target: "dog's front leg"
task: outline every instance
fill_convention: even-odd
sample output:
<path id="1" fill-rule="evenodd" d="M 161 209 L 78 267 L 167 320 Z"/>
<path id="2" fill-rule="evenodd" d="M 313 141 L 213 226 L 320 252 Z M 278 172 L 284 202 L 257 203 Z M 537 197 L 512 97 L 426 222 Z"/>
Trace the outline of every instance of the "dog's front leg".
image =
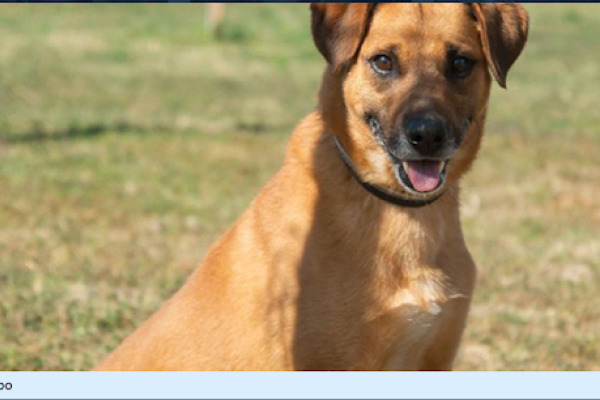
<path id="1" fill-rule="evenodd" d="M 465 327 L 470 301 L 468 297 L 463 297 L 454 299 L 444 306 L 445 310 L 441 313 L 444 321 L 440 321 L 440 329 L 432 343 L 426 351 L 419 367 L 419 370 L 428 371 L 447 371 L 452 370 L 454 362 L 461 338 Z"/>

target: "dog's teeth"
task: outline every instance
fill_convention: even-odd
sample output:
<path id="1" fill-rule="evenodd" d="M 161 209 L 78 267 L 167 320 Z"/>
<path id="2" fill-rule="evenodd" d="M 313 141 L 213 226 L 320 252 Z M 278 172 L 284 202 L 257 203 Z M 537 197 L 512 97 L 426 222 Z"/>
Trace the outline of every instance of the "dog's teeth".
<path id="1" fill-rule="evenodd" d="M 408 164 L 405 160 L 404 162 L 403 160 L 402 165 L 405 172 L 408 172 L 409 168 L 408 169 Z"/>
<path id="2" fill-rule="evenodd" d="M 439 163 L 438 172 L 440 173 L 442 172 L 445 165 L 445 163 L 446 162 L 442 161 Z"/>

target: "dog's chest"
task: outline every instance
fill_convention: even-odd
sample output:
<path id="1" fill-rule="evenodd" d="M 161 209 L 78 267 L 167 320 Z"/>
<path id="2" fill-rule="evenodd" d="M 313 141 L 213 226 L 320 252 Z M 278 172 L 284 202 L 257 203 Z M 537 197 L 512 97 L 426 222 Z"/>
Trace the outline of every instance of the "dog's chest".
<path id="1" fill-rule="evenodd" d="M 379 336 L 383 353 L 380 359 L 382 369 L 416 369 L 423 351 L 434 341 L 441 329 L 446 316 L 449 312 L 448 301 L 452 296 L 447 287 L 442 282 L 439 276 L 421 276 L 407 282 L 387 299 L 383 304 L 381 321 L 385 324 L 380 331 L 386 333 Z"/>
<path id="2" fill-rule="evenodd" d="M 417 278 L 399 289 L 391 296 L 387 302 L 386 312 L 392 317 L 397 320 L 396 323 L 402 326 L 407 325 L 412 330 L 421 331 L 425 329 L 441 315 L 443 307 L 449 296 L 446 287 L 434 278 Z"/>

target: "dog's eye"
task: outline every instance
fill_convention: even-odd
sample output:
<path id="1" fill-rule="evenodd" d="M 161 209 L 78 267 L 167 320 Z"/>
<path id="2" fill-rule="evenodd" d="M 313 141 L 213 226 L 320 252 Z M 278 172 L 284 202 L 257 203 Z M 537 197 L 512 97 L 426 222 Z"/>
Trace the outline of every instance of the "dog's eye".
<path id="1" fill-rule="evenodd" d="M 468 76 L 472 71 L 473 67 L 475 63 L 474 61 L 464 56 L 455 56 L 450 62 L 450 68 L 449 72 L 451 77 L 458 78 L 464 78 Z"/>
<path id="2" fill-rule="evenodd" d="M 371 59 L 371 64 L 373 69 L 377 72 L 381 74 L 386 74 L 392 71 L 393 65 L 391 58 L 385 55 L 377 55 Z"/>

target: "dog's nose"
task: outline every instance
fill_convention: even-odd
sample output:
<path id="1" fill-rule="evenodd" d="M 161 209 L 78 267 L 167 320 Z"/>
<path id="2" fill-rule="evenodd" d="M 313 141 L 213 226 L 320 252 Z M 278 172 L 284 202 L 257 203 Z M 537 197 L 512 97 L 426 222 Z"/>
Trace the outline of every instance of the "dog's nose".
<path id="1" fill-rule="evenodd" d="M 447 136 L 446 131 L 446 125 L 440 117 L 431 113 L 427 113 L 412 116 L 406 119 L 404 129 L 408 141 L 413 148 L 420 154 L 424 156 L 435 154 L 444 144 Z"/>

